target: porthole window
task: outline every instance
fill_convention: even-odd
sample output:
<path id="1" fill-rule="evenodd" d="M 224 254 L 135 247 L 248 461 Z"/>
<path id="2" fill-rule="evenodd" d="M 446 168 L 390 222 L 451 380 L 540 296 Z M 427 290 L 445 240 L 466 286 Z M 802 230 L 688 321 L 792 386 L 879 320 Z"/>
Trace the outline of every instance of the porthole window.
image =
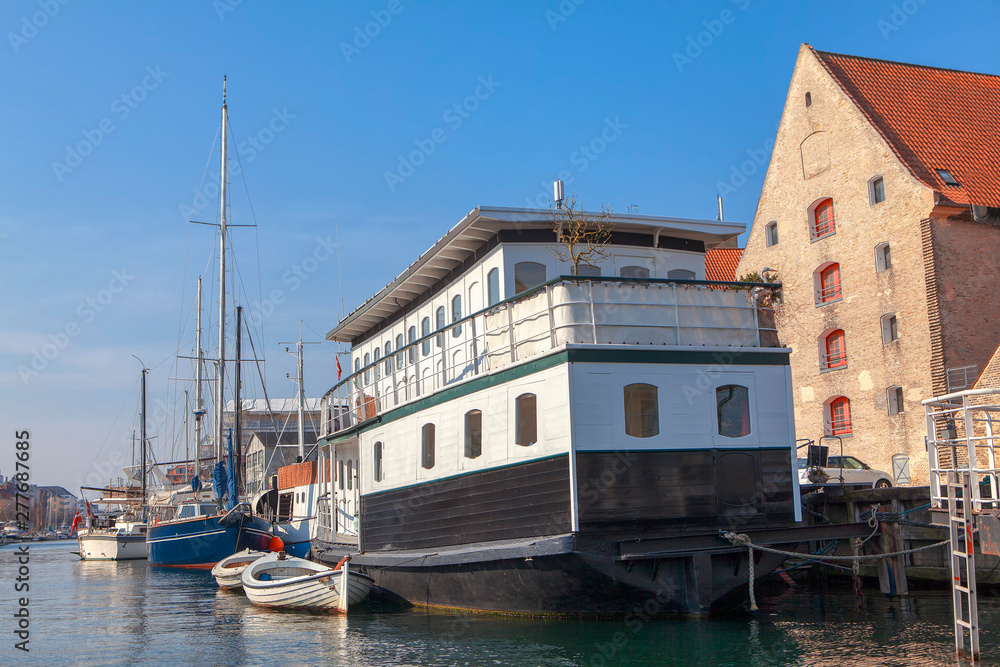
<path id="1" fill-rule="evenodd" d="M 658 410 L 658 396 L 657 387 L 649 384 L 637 383 L 624 386 L 625 433 L 630 436 L 640 438 L 653 437 L 659 435 Z"/>
<path id="2" fill-rule="evenodd" d="M 422 426 L 422 441 L 421 464 L 424 469 L 430 469 L 434 467 L 435 463 L 435 425 L 432 423 L 428 423 Z"/>
<path id="3" fill-rule="evenodd" d="M 514 292 L 517 294 L 532 288 L 545 282 L 546 280 L 546 269 L 544 265 L 536 262 L 521 262 L 514 265 Z"/>
<path id="4" fill-rule="evenodd" d="M 535 394 L 527 393 L 517 397 L 515 401 L 515 444 L 528 447 L 537 441 L 537 403 Z"/>
<path id="5" fill-rule="evenodd" d="M 482 412 L 479 410 L 471 410 L 465 414 L 465 457 L 471 459 L 478 458 L 482 452 Z"/>
<path id="6" fill-rule="evenodd" d="M 719 435 L 730 438 L 738 438 L 747 436 L 751 433 L 749 394 L 747 387 L 739 385 L 725 385 L 716 389 L 717 403 L 718 429 Z"/>
<path id="7" fill-rule="evenodd" d="M 493 306 L 501 300 L 500 289 L 499 270 L 496 267 L 488 272 L 487 276 L 488 298 L 488 305 Z"/>
<path id="8" fill-rule="evenodd" d="M 374 481 L 379 482 L 383 481 L 383 444 L 380 440 L 374 443 L 373 450 L 373 473 Z"/>

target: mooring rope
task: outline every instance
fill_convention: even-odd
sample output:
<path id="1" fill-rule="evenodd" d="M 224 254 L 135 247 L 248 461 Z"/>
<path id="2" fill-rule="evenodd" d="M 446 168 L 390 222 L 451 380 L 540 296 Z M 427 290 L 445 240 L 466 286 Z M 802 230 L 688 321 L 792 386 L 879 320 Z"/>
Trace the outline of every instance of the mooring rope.
<path id="1" fill-rule="evenodd" d="M 745 534 L 728 531 L 720 531 L 719 535 L 735 546 L 744 546 L 748 547 L 749 561 L 748 567 L 750 607 L 751 611 L 757 611 L 758 609 L 755 598 L 754 589 L 755 574 L 753 553 L 754 549 L 788 557 L 801 557 L 805 554 L 753 544 L 749 536 Z M 904 555 L 939 547 L 949 544 L 950 539 L 932 544 L 895 552 L 876 554 L 863 554 L 844 556 L 823 555 L 813 559 L 819 561 L 852 561 L 852 572 L 856 577 L 861 560 L 875 560 Z"/>

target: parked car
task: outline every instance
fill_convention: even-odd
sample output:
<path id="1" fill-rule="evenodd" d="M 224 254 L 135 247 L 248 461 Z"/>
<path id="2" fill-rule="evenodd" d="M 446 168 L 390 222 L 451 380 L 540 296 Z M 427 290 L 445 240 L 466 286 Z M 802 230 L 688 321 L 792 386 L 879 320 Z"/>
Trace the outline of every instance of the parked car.
<path id="1" fill-rule="evenodd" d="M 827 466 L 820 469 L 828 478 L 827 483 L 839 483 L 842 472 L 845 485 L 869 485 L 873 488 L 886 488 L 892 486 L 892 476 L 885 472 L 873 469 L 867 464 L 853 456 L 829 456 Z M 810 470 L 807 465 L 807 459 L 799 457 L 798 462 L 800 484 L 814 484 L 809 479 Z"/>

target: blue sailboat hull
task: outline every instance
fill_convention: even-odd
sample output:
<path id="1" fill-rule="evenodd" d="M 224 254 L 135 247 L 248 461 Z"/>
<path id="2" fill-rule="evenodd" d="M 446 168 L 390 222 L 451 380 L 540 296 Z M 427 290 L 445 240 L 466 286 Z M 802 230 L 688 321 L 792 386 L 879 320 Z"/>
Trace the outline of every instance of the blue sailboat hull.
<path id="1" fill-rule="evenodd" d="M 225 557 L 247 548 L 267 552 L 271 538 L 269 523 L 260 518 L 245 515 L 237 519 L 222 523 L 219 516 L 197 518 L 165 522 L 149 527 L 147 531 L 148 560 L 151 565 L 209 569 Z"/>

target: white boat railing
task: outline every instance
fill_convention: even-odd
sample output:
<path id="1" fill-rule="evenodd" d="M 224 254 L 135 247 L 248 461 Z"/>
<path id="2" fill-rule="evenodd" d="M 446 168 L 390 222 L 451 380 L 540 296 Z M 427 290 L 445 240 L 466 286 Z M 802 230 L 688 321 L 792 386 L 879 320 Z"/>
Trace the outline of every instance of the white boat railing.
<path id="1" fill-rule="evenodd" d="M 930 496 L 933 509 L 946 509 L 947 493 L 947 473 L 953 471 L 969 471 L 973 508 L 977 512 L 985 509 L 1000 509 L 999 477 L 997 450 L 1000 446 L 1000 389 L 979 389 L 957 392 L 923 401 L 926 417 Z"/>
<path id="2" fill-rule="evenodd" d="M 723 348 L 779 347 L 773 309 L 759 305 L 761 292 L 780 289 L 778 284 L 561 276 L 438 329 L 356 370 L 326 393 L 321 402 L 321 437 L 343 431 L 391 410 L 472 378 L 497 371 L 569 345 L 626 345 Z M 403 322 L 403 332 L 417 323 Z"/>

